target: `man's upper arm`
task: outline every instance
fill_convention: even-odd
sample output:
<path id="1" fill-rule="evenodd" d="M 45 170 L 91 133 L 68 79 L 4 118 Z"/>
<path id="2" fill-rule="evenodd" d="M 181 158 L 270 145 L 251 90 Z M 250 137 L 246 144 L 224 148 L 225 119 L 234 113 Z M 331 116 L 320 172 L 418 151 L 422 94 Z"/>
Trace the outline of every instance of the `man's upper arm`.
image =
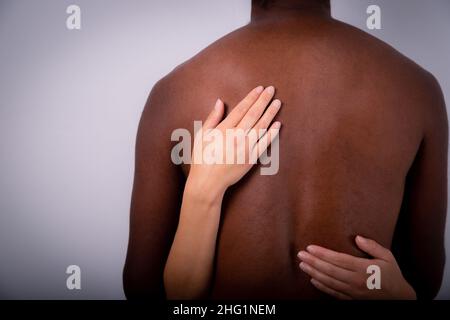
<path id="1" fill-rule="evenodd" d="M 130 232 L 127 256 L 124 272 L 124 290 L 127 298 L 138 298 L 143 297 L 164 298 L 163 275 L 164 265 L 170 249 L 177 226 L 183 186 L 183 177 L 179 169 L 172 162 L 170 158 L 171 141 L 170 136 L 176 114 L 170 112 L 171 96 L 167 84 L 164 80 L 156 84 L 149 97 L 141 117 L 136 142 L 135 171 L 130 214 Z"/>
<path id="2" fill-rule="evenodd" d="M 427 108 L 424 135 L 419 151 L 406 179 L 405 194 L 393 244 L 393 250 L 405 277 L 414 288 L 419 299 L 431 299 L 435 297 L 441 285 L 445 260 L 445 252 L 444 243 L 447 200 L 447 163 L 448 141 L 448 127 L 445 103 L 439 86 L 433 78 L 431 89 L 433 93 Z"/>

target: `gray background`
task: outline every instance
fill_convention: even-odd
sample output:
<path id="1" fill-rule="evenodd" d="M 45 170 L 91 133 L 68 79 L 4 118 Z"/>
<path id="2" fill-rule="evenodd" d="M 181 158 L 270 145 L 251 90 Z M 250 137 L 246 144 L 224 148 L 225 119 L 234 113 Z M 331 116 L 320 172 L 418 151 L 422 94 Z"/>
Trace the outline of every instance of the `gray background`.
<path id="1" fill-rule="evenodd" d="M 155 0 L 114 1 L 110 0 L 46 1 L 0 0 L 0 298 L 59 298 L 63 299 L 92 298 L 123 298 L 121 273 L 126 251 L 128 232 L 128 212 L 132 182 L 135 134 L 140 114 L 150 88 L 160 77 L 219 37 L 249 22 L 250 0 L 195 1 Z M 389 43 L 430 71 L 438 78 L 449 102 L 450 94 L 450 0 L 387 0 L 381 1 L 337 0 L 332 2 L 334 16 L 365 30 L 366 9 L 369 4 L 379 4 L 382 10 L 382 30 L 369 32 Z M 82 31 L 70 31 L 65 28 L 66 7 L 74 3 L 80 5 L 82 12 Z M 82 272 L 81 291 L 66 290 L 66 267 L 71 264 L 80 265 Z M 439 298 L 450 298 L 450 268 L 447 264 L 444 282 Z M 447 255 L 450 256 L 450 231 L 447 224 Z"/>

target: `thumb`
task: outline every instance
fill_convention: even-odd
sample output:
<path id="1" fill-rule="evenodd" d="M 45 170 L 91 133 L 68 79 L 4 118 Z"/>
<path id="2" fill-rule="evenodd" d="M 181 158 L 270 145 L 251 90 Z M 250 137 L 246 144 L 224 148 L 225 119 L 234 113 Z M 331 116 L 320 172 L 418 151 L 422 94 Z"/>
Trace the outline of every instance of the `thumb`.
<path id="1" fill-rule="evenodd" d="M 363 251 L 367 253 L 373 257 L 376 258 L 384 260 L 389 261 L 393 258 L 392 254 L 390 250 L 385 248 L 376 242 L 376 241 L 369 239 L 363 237 L 358 235 L 355 239 L 355 241 L 358 247 Z"/>
<path id="2" fill-rule="evenodd" d="M 208 117 L 205 121 L 203 127 L 205 129 L 212 129 L 216 127 L 222 119 L 224 111 L 224 104 L 221 99 L 218 99 L 215 104 L 214 108 L 211 112 Z"/>

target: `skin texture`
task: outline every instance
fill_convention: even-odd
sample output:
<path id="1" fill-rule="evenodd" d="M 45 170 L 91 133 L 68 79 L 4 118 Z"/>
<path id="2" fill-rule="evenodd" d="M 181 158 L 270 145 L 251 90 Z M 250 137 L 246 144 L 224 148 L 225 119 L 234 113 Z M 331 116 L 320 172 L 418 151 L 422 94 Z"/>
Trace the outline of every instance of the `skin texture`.
<path id="1" fill-rule="evenodd" d="M 172 130 L 179 128 L 193 129 L 193 121 L 206 118 L 217 98 L 221 97 L 227 107 L 226 114 L 256 85 L 275 85 L 283 106 L 276 119 L 284 123 L 280 135 L 280 169 L 276 176 L 261 176 L 257 166 L 225 193 L 217 238 L 213 275 L 208 295 L 212 298 L 291 298 L 317 299 L 329 297 L 310 283 L 310 276 L 299 269 L 298 252 L 313 244 L 358 257 L 370 257 L 355 245 L 354 236 L 359 235 L 372 239 L 393 252 L 406 279 L 416 290 L 418 298 L 433 298 L 440 287 L 445 259 L 443 247 L 447 191 L 447 120 L 442 93 L 435 78 L 390 47 L 359 30 L 331 19 L 327 10 L 303 2 L 294 8 L 291 0 L 280 6 L 264 9 L 254 6 L 251 23 L 219 40 L 159 81 L 151 92 L 141 118 L 136 145 L 136 166 L 131 208 L 130 239 L 124 274 L 124 289 L 128 298 L 164 298 L 163 273 L 178 223 L 188 166 L 176 167 L 170 160 Z"/>

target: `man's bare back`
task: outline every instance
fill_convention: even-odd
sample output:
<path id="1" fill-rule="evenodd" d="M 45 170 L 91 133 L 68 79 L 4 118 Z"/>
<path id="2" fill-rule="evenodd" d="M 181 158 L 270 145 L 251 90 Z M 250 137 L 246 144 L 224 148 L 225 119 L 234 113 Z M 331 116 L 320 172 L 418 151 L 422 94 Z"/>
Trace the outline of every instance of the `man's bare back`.
<path id="1" fill-rule="evenodd" d="M 299 270 L 296 253 L 312 243 L 357 256 L 364 256 L 355 246 L 353 240 L 357 234 L 368 237 L 393 250 L 408 280 L 426 294 L 432 295 L 439 287 L 443 261 L 442 237 L 445 218 L 447 125 L 444 102 L 439 88 L 432 76 L 387 45 L 354 28 L 334 20 L 322 12 L 306 11 L 261 18 L 221 39 L 175 70 L 155 86 L 141 121 L 137 145 L 136 173 L 132 209 L 132 223 L 140 226 L 130 240 L 130 255 L 143 257 L 131 259 L 128 279 L 130 283 L 140 280 L 145 285 L 160 288 L 156 275 L 164 264 L 177 222 L 180 197 L 183 191 L 183 176 L 170 161 L 170 132 L 177 128 L 193 129 L 193 121 L 205 119 L 218 96 L 229 106 L 234 106 L 252 88 L 258 85 L 274 85 L 283 104 L 278 118 L 283 124 L 280 139 L 280 166 L 277 175 L 264 176 L 255 168 L 226 194 L 222 211 L 222 220 L 219 232 L 211 298 L 322 298 L 322 294 L 311 285 L 307 276 Z M 157 135 L 161 141 L 147 139 L 151 133 Z M 182 172 L 185 176 L 189 169 L 185 165 Z"/>

